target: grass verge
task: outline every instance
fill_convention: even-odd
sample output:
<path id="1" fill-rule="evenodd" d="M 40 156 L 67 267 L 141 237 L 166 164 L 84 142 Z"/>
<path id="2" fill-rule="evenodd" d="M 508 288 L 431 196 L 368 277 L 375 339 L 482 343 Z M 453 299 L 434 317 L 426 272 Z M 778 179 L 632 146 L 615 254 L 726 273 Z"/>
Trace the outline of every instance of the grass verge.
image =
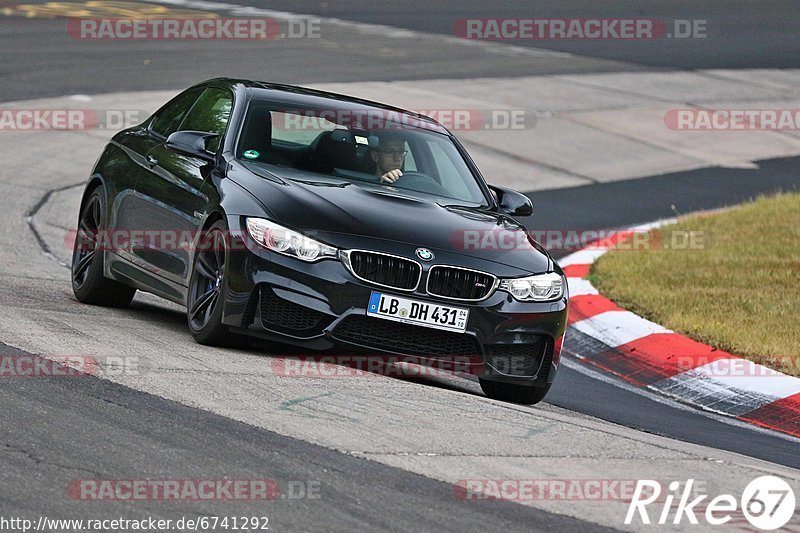
<path id="1" fill-rule="evenodd" d="M 800 376 L 800 194 L 793 193 L 760 198 L 753 202 L 719 213 L 690 216 L 675 224 L 656 229 L 643 236 L 607 253 L 593 266 L 590 279 L 601 292 L 622 307 L 686 336 L 788 374 Z"/>

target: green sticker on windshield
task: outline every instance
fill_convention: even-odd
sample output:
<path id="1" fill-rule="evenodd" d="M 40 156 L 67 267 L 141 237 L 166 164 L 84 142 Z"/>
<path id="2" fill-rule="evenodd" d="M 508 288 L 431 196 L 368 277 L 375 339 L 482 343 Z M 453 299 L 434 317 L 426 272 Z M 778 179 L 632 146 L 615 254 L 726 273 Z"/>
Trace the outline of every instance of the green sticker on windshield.
<path id="1" fill-rule="evenodd" d="M 243 156 L 248 159 L 254 159 L 258 158 L 260 155 L 259 151 L 253 150 L 247 150 L 243 152 Z"/>

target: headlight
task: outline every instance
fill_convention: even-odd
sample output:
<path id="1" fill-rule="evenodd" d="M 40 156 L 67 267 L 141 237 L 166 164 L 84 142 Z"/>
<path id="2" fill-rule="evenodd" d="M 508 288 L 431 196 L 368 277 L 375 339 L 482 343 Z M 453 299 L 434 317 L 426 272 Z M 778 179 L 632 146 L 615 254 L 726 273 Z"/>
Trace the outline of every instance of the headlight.
<path id="1" fill-rule="evenodd" d="M 558 274 L 553 272 L 544 274 L 521 278 L 509 279 L 503 279 L 500 283 L 499 288 L 508 292 L 516 299 L 522 301 L 547 301 L 559 299 L 564 295 L 564 279 Z"/>
<path id="2" fill-rule="evenodd" d="M 249 235 L 259 244 L 272 251 L 300 259 L 307 262 L 311 262 L 326 258 L 337 258 L 338 250 L 331 246 L 321 243 L 302 234 L 288 229 L 273 222 L 259 218 L 246 218 L 246 224 Z"/>

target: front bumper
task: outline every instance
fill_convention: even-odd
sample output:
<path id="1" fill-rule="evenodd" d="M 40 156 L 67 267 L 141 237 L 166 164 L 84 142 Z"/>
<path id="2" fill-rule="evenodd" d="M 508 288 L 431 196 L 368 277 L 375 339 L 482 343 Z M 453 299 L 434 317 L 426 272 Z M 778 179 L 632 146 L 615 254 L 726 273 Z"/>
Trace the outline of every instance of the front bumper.
<path id="1" fill-rule="evenodd" d="M 555 302 L 537 303 L 516 301 L 507 292 L 497 290 L 481 302 L 465 302 L 440 299 L 426 294 L 423 287 L 428 268 L 437 262 L 423 266 L 423 282 L 416 292 L 401 292 L 375 286 L 354 277 L 341 261 L 330 259 L 309 263 L 271 252 L 253 243 L 244 233 L 232 231 L 244 238 L 235 245 L 229 261 L 223 322 L 240 332 L 288 343 L 314 350 L 325 350 L 346 348 L 415 356 L 424 361 L 441 361 L 457 358 L 459 369 L 469 363 L 471 373 L 490 380 L 538 386 L 553 382 L 558 365 L 561 347 L 567 323 L 567 295 Z M 366 308 L 373 290 L 422 301 L 467 308 L 470 312 L 466 332 L 457 333 L 366 316 Z M 414 248 L 408 245 L 376 240 L 360 247 L 412 257 Z M 229 217 L 230 228 L 240 226 L 238 217 Z"/>

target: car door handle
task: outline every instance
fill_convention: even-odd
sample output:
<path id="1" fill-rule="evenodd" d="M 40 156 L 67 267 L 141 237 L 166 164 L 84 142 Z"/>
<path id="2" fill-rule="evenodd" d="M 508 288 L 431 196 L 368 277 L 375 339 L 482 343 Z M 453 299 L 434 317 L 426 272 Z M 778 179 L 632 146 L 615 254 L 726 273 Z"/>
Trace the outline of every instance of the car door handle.
<path id="1" fill-rule="evenodd" d="M 152 155 L 148 155 L 146 158 L 147 162 L 150 167 L 154 167 L 154 166 L 158 165 L 158 160 L 154 157 Z"/>

